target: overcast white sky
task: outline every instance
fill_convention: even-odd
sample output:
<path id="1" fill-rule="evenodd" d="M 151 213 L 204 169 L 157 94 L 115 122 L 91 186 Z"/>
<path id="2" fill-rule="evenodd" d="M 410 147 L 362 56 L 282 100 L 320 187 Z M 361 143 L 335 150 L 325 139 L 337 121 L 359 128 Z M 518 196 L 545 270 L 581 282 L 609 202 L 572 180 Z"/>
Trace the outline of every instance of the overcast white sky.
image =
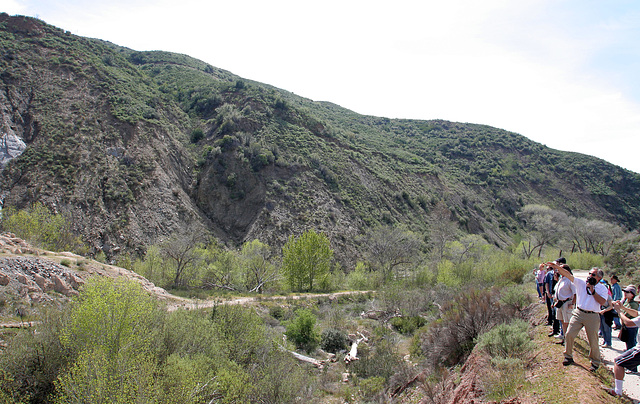
<path id="1" fill-rule="evenodd" d="M 78 35 L 103 39 L 137 50 L 164 50 L 187 54 L 248 79 L 270 84 L 317 101 L 330 101 L 362 114 L 394 118 L 436 119 L 485 124 L 512 131 L 553 148 L 589 154 L 640 173 L 640 74 L 640 2 L 633 0 L 439 0 L 385 0 L 223 0 L 0 0 L 0 12 L 33 16 Z"/>

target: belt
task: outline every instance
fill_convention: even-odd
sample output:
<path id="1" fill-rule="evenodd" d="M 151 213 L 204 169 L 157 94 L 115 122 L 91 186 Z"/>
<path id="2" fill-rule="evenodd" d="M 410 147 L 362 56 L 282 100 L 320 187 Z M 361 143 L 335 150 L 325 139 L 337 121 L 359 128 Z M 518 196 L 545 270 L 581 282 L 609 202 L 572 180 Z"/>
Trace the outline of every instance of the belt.
<path id="1" fill-rule="evenodd" d="M 579 310 L 585 313 L 596 314 L 597 314 L 599 313 L 595 311 L 591 311 L 585 310 L 583 309 L 578 307 L 578 311 Z"/>

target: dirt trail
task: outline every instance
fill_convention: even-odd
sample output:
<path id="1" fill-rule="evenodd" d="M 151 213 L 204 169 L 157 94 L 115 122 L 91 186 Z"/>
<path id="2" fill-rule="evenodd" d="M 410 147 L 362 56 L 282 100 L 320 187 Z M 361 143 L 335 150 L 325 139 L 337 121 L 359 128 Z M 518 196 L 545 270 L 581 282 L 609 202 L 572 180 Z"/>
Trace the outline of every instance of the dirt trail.
<path id="1" fill-rule="evenodd" d="M 218 304 L 233 305 L 245 305 L 263 302 L 283 300 L 291 299 L 296 300 L 310 298 L 316 298 L 327 297 L 331 300 L 340 296 L 353 295 L 357 295 L 371 293 L 371 291 L 346 291 L 344 292 L 318 294 L 309 294 L 282 296 L 262 296 L 242 297 L 225 300 L 211 299 L 213 300 L 202 300 L 174 297 L 167 300 L 167 307 L 168 311 L 173 311 L 179 309 L 199 309 L 212 307 Z"/>

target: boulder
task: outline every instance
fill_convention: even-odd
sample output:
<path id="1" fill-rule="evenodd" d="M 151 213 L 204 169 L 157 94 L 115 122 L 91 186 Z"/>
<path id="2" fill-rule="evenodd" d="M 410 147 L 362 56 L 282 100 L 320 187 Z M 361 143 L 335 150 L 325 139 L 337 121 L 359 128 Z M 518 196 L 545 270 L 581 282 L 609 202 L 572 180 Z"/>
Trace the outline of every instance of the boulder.
<path id="1" fill-rule="evenodd" d="M 0 285 L 3 286 L 4 286 L 8 285 L 11 279 L 8 275 L 2 272 L 0 272 Z"/>

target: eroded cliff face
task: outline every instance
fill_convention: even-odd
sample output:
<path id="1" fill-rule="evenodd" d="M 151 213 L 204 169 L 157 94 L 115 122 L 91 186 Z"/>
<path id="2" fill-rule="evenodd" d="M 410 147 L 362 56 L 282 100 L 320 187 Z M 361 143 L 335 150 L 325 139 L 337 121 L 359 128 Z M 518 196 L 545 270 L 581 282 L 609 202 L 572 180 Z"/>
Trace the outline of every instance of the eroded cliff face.
<path id="1" fill-rule="evenodd" d="M 22 154 L 26 148 L 26 145 L 22 139 L 16 135 L 12 133 L 5 133 L 0 136 L 0 169 L 4 168 L 8 163 L 8 162 Z"/>

